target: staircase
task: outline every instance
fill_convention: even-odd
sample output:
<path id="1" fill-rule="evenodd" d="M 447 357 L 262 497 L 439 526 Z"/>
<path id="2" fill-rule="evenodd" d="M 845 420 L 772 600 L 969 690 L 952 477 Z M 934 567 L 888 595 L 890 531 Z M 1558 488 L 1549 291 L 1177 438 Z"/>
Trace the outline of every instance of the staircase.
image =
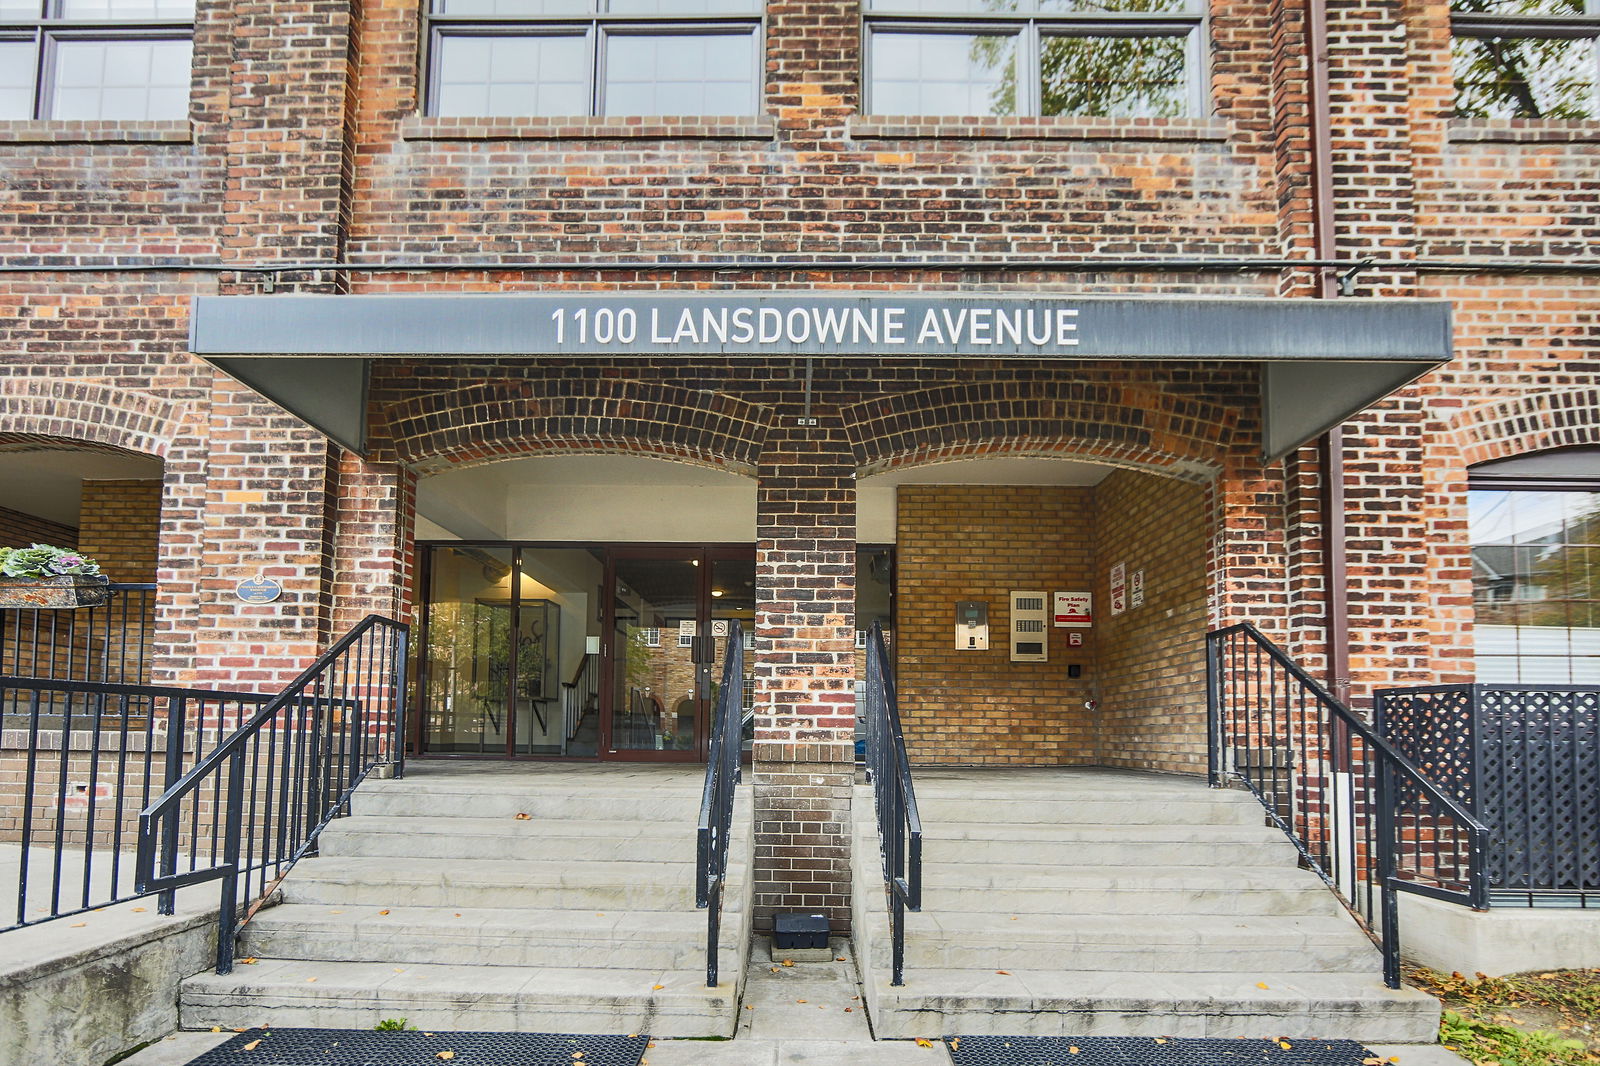
<path id="1" fill-rule="evenodd" d="M 695 909 L 695 834 L 703 771 L 697 767 L 412 762 L 404 779 L 367 781 L 353 796 L 351 816 L 333 821 L 320 838 L 320 855 L 299 862 L 281 886 L 281 903 L 262 910 L 241 932 L 240 963 L 230 975 L 202 974 L 182 984 L 181 1024 L 188 1029 L 269 1025 L 369 1029 L 382 1020 L 404 1018 L 421 1029 L 732 1036 L 750 938 L 750 801 L 747 789 L 738 796 L 719 950 L 720 986 L 705 988 L 706 912 Z"/>
<path id="2" fill-rule="evenodd" d="M 877 1036 L 1010 1035 L 1345 1038 L 1375 1043 L 1432 1042 L 1438 1029 L 1438 1001 L 1413 990 L 1390 991 L 1383 984 L 1378 950 L 1315 874 L 1298 868 L 1296 851 L 1280 831 L 1266 826 L 1261 804 L 1247 792 L 1209 789 L 1201 779 L 1107 770 L 917 770 L 915 784 L 925 833 L 923 911 L 907 915 L 905 984 L 891 987 L 889 934 L 870 786 L 858 786 L 854 799 L 855 937 L 869 1012 Z"/>

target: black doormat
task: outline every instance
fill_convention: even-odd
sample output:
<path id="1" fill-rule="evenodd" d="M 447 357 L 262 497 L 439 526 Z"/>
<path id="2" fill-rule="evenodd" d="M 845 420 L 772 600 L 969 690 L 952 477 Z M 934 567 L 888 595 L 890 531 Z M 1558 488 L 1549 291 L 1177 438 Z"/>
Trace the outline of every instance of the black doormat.
<path id="1" fill-rule="evenodd" d="M 1086 1037 L 1076 1038 L 973 1036 L 944 1038 L 954 1066 L 1361 1066 L 1382 1061 L 1358 1042 L 1348 1040 L 1144 1038 L 1140 1037 Z"/>
<path id="2" fill-rule="evenodd" d="M 638 1066 L 648 1044 L 649 1036 L 421 1031 L 390 1031 L 294 1028 L 262 1028 L 242 1032 L 190 1062 L 189 1066 L 446 1066 Z"/>

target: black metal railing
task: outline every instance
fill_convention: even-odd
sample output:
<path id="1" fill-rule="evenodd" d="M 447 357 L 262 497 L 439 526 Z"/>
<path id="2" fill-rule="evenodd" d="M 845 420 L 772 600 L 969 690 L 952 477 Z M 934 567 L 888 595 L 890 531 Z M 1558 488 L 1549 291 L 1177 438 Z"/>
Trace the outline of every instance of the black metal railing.
<path id="1" fill-rule="evenodd" d="M 351 792 L 375 767 L 387 763 L 404 773 L 404 697 L 407 626 L 378 616 L 369 616 L 333 645 L 285 689 L 266 703 L 140 813 L 137 832 L 136 889 L 167 891 L 212 880 L 221 880 L 217 973 L 231 972 L 239 906 L 265 897 L 294 862 L 311 851 L 323 826 L 347 810 Z"/>
<path id="2" fill-rule="evenodd" d="M 151 894 L 134 886 L 132 854 L 139 810 L 212 751 L 229 730 L 267 701 L 269 695 L 0 675 L 0 705 L 6 712 L 0 763 L 10 772 L 20 771 L 20 788 L 10 783 L 0 801 L 0 824 L 16 827 L 0 831 L 0 841 L 17 845 L 15 919 L 1 930 L 44 922 Z M 196 836 L 181 837 L 178 850 L 192 855 L 199 845 Z M 166 896 L 159 909 L 171 914 L 171 898 Z"/>
<path id="3" fill-rule="evenodd" d="M 1600 687 L 1499 684 L 1460 684 L 1383 690 L 1375 692 L 1375 727 L 1393 746 L 1415 762 L 1436 785 L 1457 799 L 1491 830 L 1482 868 L 1492 906 L 1600 906 Z"/>
<path id="4" fill-rule="evenodd" d="M 726 882 L 736 785 L 741 779 L 740 760 L 744 651 L 741 625 L 732 624 L 729 628 L 720 683 L 714 707 L 709 752 L 697 829 L 696 905 L 707 910 L 707 987 L 716 987 L 719 980 L 718 953 L 723 892 Z"/>
<path id="5" fill-rule="evenodd" d="M 873 788 L 890 924 L 892 952 L 892 985 L 904 984 L 905 909 L 921 910 L 922 828 L 895 696 L 895 688 L 880 625 L 875 622 L 868 632 L 866 666 L 866 768 Z"/>
<path id="6" fill-rule="evenodd" d="M 1460 802 L 1429 781 L 1421 771 L 1247 622 L 1207 634 L 1210 783 L 1220 787 L 1230 779 L 1241 781 L 1261 802 L 1271 820 L 1290 837 L 1303 860 L 1364 922 L 1382 949 L 1385 983 L 1399 988 L 1399 927 L 1395 892 L 1405 891 L 1483 908 L 1487 901 L 1481 864 L 1489 832 Z"/>
<path id="7" fill-rule="evenodd" d="M 151 652 L 156 584 L 114 583 L 109 585 L 110 597 L 105 604 L 68 610 L 22 608 L 0 609 L 0 675 L 138 685 L 147 683 Z"/>
<path id="8" fill-rule="evenodd" d="M 562 683 L 562 706 L 564 723 L 563 740 L 563 751 L 576 737 L 588 716 L 598 712 L 600 687 L 599 680 L 598 655 L 586 654 L 570 681 Z"/>

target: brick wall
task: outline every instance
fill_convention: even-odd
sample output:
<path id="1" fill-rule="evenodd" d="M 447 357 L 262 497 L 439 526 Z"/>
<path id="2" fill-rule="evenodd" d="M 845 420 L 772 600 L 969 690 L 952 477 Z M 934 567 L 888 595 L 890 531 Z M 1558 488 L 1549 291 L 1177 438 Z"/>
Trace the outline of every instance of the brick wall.
<path id="1" fill-rule="evenodd" d="M 157 479 L 97 480 L 85 479 L 82 484 L 80 519 L 80 549 L 100 564 L 102 572 L 115 582 L 136 583 L 154 582 L 158 566 L 158 546 L 161 516 L 162 482 Z"/>
<path id="2" fill-rule="evenodd" d="M 57 523 L 20 511 L 0 507 L 0 546 L 13 547 L 25 547 L 35 542 L 64 547 L 76 547 L 78 542 L 78 528 Z"/>
<path id="3" fill-rule="evenodd" d="M 1099 734 L 1099 761 L 1105 765 L 1172 772 L 1201 773 L 1207 768 L 1204 637 L 1206 630 L 1206 499 L 1200 486 L 1128 471 L 1115 471 L 1095 488 L 1096 562 L 1095 582 L 1099 704 L 1096 715 Z M 1131 580 L 1135 571 L 1143 572 L 1144 604 L 1114 616 L 1110 609 L 1109 570 L 1122 562 Z"/>
<path id="4" fill-rule="evenodd" d="M 908 746 L 914 761 L 962 764 L 1092 764 L 1098 761 L 1096 720 L 1083 703 L 1095 696 L 1095 645 L 1102 631 L 1086 630 L 1088 645 L 1068 651 L 1066 630 L 1048 626 L 1049 660 L 1043 663 L 1010 662 L 1008 639 L 1010 590 L 1085 590 L 1092 587 L 1094 571 L 1094 490 L 1082 487 L 907 485 L 897 491 L 896 679 Z M 991 639 L 988 651 L 955 651 L 955 604 L 962 599 L 988 603 Z M 1081 681 L 1067 680 L 1066 663 L 1081 661 L 1088 666 Z"/>

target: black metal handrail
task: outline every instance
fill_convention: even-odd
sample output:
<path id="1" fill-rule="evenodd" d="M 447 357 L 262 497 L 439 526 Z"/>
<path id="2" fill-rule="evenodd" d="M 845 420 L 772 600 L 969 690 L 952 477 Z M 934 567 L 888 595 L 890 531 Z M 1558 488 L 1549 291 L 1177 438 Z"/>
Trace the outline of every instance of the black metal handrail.
<path id="1" fill-rule="evenodd" d="M 904 984 L 905 909 L 921 910 L 922 828 L 898 710 L 894 685 L 880 624 L 874 621 L 867 635 L 866 680 L 866 769 L 873 787 L 892 942 L 892 985 Z"/>
<path id="2" fill-rule="evenodd" d="M 696 906 L 707 910 L 707 987 L 716 987 L 719 979 L 718 950 L 723 893 L 726 881 L 736 784 L 741 780 L 740 740 L 744 663 L 742 627 L 736 623 L 729 626 L 721 679 L 714 707 L 709 752 L 697 829 Z"/>
<path id="3" fill-rule="evenodd" d="M 1207 676 L 1211 785 L 1221 787 L 1229 776 L 1240 781 L 1260 800 L 1271 820 L 1286 833 L 1307 865 L 1360 917 L 1381 947 L 1385 983 L 1399 988 L 1399 925 L 1395 892 L 1404 891 L 1484 908 L 1488 901 L 1481 867 L 1489 832 L 1462 804 L 1429 781 L 1420 769 L 1332 695 L 1251 624 L 1241 623 L 1207 634 Z"/>
<path id="4" fill-rule="evenodd" d="M 0 675 L 126 684 L 144 684 L 151 660 L 156 583 L 112 583 L 107 586 L 110 597 L 105 603 L 68 610 L 24 608 L 0 609 Z"/>
<path id="5" fill-rule="evenodd" d="M 1600 809 L 1600 686 L 1479 683 L 1382 689 L 1374 693 L 1374 727 L 1385 739 L 1417 764 L 1433 783 L 1456 798 L 1491 830 L 1491 841 L 1482 867 L 1491 906 L 1600 906 L 1600 841 L 1595 818 Z"/>
<path id="6" fill-rule="evenodd" d="M 599 683 L 598 654 L 585 654 L 571 680 L 562 683 L 562 705 L 564 720 L 564 744 L 569 743 L 575 738 L 587 716 L 598 710 Z"/>
<path id="7" fill-rule="evenodd" d="M 166 890 L 221 879 L 217 973 L 231 972 L 239 905 L 265 896 L 295 861 L 312 850 L 323 826 L 344 812 L 354 788 L 379 764 L 394 764 L 397 776 L 404 773 L 404 697 L 407 626 L 375 614 L 363 620 L 139 814 L 135 872 L 138 891 Z M 178 834 L 186 822 L 193 845 L 185 869 L 179 870 Z"/>
<path id="8" fill-rule="evenodd" d="M 138 811 L 222 740 L 225 732 L 204 724 L 243 720 L 271 696 L 259 694 L 33 677 L 0 676 L 0 706 L 7 730 L 20 734 L 24 763 L 20 790 L 9 789 L 19 805 L 16 830 L 2 835 L 19 843 L 15 920 L 0 931 L 57 919 L 148 895 L 133 885 L 127 848 L 136 840 Z M 197 847 L 192 835 L 179 843 L 179 850 L 192 855 Z M 162 913 L 173 912 L 169 892 L 158 903 Z"/>

